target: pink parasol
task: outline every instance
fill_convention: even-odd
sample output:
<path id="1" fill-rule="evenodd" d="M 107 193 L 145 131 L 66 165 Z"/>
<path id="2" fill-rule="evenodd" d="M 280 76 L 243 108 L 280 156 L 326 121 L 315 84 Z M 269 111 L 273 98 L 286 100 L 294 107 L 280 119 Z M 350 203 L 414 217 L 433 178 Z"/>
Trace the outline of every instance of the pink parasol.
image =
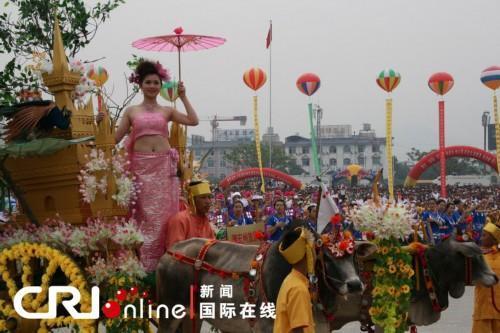
<path id="1" fill-rule="evenodd" d="M 190 51 L 195 51 L 213 48 L 224 44 L 226 40 L 220 37 L 207 36 L 201 35 L 183 34 L 183 29 L 179 27 L 174 30 L 175 35 L 168 35 L 142 38 L 133 42 L 132 46 L 139 49 L 149 50 L 150 51 L 178 52 L 179 77 L 179 81 L 181 81 L 181 61 L 180 55 L 181 51 L 185 52 Z"/>

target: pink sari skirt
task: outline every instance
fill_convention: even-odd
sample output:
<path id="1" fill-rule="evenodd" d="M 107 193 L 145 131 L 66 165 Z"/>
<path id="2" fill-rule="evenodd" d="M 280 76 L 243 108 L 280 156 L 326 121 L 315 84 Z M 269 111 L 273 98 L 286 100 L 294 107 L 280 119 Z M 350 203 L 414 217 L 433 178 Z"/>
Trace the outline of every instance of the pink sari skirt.
<path id="1" fill-rule="evenodd" d="M 160 153 L 153 153 L 133 152 L 131 162 L 131 167 L 137 179 L 140 191 L 136 205 L 133 207 L 132 216 L 137 222 L 144 238 L 144 242 L 140 250 L 140 259 L 147 272 L 154 271 L 159 260 L 165 252 L 166 225 L 169 218 L 173 215 L 178 212 L 180 190 L 177 172 L 178 152 L 174 149 L 170 149 L 169 151 Z"/>

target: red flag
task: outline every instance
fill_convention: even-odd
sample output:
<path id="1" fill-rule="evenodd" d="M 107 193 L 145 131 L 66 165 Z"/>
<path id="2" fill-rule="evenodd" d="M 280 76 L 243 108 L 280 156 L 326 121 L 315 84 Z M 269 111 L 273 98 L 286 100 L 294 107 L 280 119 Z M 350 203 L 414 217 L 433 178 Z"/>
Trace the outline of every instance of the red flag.
<path id="1" fill-rule="evenodd" d="M 272 24 L 271 22 L 269 29 L 266 39 L 266 49 L 269 48 L 272 40 Z"/>

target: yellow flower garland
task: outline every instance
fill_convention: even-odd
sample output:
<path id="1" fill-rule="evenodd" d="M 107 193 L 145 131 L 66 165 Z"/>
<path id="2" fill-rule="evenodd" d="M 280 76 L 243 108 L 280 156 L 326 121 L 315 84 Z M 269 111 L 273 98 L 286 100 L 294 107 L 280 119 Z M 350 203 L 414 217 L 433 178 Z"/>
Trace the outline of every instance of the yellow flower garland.
<path id="1" fill-rule="evenodd" d="M 374 268 L 375 276 L 372 293 L 373 299 L 369 313 L 374 323 L 384 328 L 384 332 L 389 333 L 400 333 L 404 332 L 407 326 L 406 321 L 400 318 L 406 318 L 410 299 L 410 290 L 411 278 L 414 273 L 410 265 L 411 257 L 406 253 L 401 251 L 399 241 L 392 238 L 390 239 L 375 239 L 379 246 L 378 254 Z"/>
<path id="2" fill-rule="evenodd" d="M 72 259 L 60 251 L 52 248 L 44 244 L 26 243 L 20 243 L 0 252 L 0 274 L 7 286 L 10 298 L 14 297 L 18 290 L 15 282 L 11 277 L 6 265 L 8 261 L 12 261 L 20 259 L 23 265 L 21 280 L 24 287 L 31 285 L 32 279 L 32 275 L 31 268 L 29 264 L 31 258 L 45 258 L 49 263 L 47 266 L 45 274 L 42 275 L 42 292 L 33 300 L 32 295 L 27 295 L 23 300 L 23 305 L 27 311 L 47 312 L 48 308 L 48 303 L 41 307 L 39 306 L 46 300 L 48 287 L 51 277 L 59 267 L 71 281 L 70 285 L 78 288 L 81 295 L 81 311 L 85 312 L 89 312 L 91 308 L 91 298 L 88 290 L 86 281 L 81 270 Z M 56 317 L 58 318 L 41 321 L 38 333 L 48 332 L 48 327 L 78 325 L 82 333 L 91 333 L 95 332 L 95 320 L 75 320 L 70 317 Z M 17 317 L 17 315 L 11 306 L 0 300 L 0 312 L 7 317 Z M 0 320 L 0 331 L 5 330 L 5 320 Z M 59 294 L 56 302 L 60 305 L 63 295 Z"/>

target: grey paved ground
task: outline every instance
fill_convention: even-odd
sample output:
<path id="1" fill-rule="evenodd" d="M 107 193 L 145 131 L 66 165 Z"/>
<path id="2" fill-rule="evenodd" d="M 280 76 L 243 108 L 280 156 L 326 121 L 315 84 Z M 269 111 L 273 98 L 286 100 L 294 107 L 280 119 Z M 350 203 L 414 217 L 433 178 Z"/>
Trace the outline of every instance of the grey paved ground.
<path id="1" fill-rule="evenodd" d="M 433 325 L 424 327 L 418 327 L 418 333 L 467 333 L 471 332 L 472 322 L 473 298 L 473 287 L 467 287 L 464 296 L 459 299 L 450 298 L 450 307 L 443 313 L 440 321 Z M 359 324 L 355 323 L 351 323 L 338 332 L 353 333 L 360 333 Z"/>

